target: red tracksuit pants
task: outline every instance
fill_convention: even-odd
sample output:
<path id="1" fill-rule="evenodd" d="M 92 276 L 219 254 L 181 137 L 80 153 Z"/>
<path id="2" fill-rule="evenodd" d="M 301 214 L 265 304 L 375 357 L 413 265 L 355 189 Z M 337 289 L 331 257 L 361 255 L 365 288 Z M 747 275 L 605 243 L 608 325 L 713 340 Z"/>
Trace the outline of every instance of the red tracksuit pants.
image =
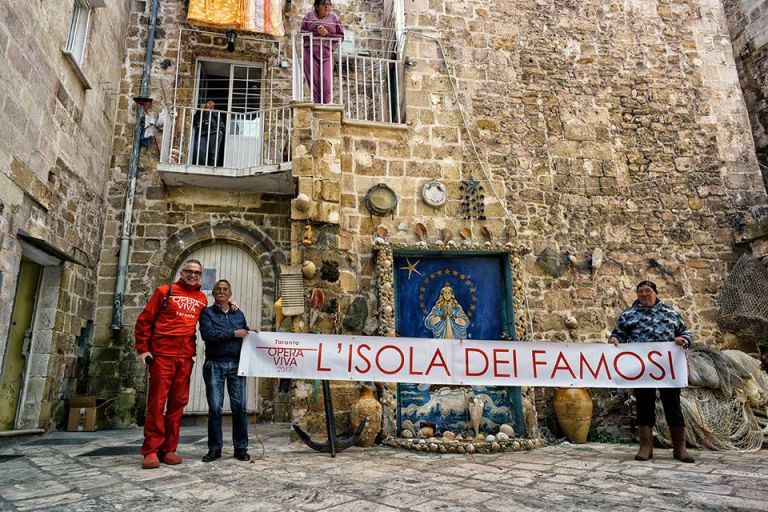
<path id="1" fill-rule="evenodd" d="M 141 450 L 141 454 L 157 453 L 162 454 L 176 451 L 179 440 L 179 433 L 183 410 L 188 402 L 189 394 L 190 378 L 194 362 L 193 358 L 156 356 L 149 365 L 149 377 L 146 414 L 144 426 L 144 440 Z"/>

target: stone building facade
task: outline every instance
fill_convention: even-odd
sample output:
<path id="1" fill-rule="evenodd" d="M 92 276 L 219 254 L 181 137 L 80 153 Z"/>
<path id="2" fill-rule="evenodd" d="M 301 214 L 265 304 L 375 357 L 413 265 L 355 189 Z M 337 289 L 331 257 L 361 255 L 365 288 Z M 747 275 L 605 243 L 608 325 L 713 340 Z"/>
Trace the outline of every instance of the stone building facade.
<path id="1" fill-rule="evenodd" d="M 393 248 L 430 254 L 449 248 L 458 252 L 485 249 L 511 259 L 517 338 L 582 342 L 604 340 L 618 314 L 632 302 L 635 282 L 648 277 L 658 282 L 662 298 L 680 310 L 701 343 L 718 345 L 731 342 L 717 326 L 717 295 L 736 256 L 734 227 L 749 206 L 766 201 L 721 4 L 702 1 L 559 2 L 403 0 L 403 26 L 392 22 L 393 1 L 335 2 L 334 9 L 359 40 L 399 33 L 402 46 L 390 68 L 399 70 L 387 82 L 388 108 L 403 113 L 395 122 L 352 118 L 346 104 L 318 105 L 288 100 L 296 95 L 287 84 L 298 75 L 291 39 L 239 35 L 233 52 L 227 52 L 224 32 L 185 25 L 186 2 L 161 2 L 152 76 L 153 109 L 178 112 L 163 128 L 162 143 L 142 151 L 133 214 L 133 229 L 120 334 L 111 329 L 119 244 L 135 106 L 127 100 L 138 92 L 149 11 L 133 13 L 120 89 L 100 261 L 91 391 L 108 397 L 119 392 L 140 411 L 143 377 L 133 358 L 131 326 L 155 285 L 172 279 L 182 260 L 211 246 L 236 246 L 258 265 L 263 295 L 255 314 L 263 329 L 394 334 L 394 315 L 387 286 L 387 256 Z M 172 142 L 209 92 L 200 89 L 201 71 L 224 73 L 210 61 L 262 66 L 263 93 L 271 86 L 271 108 L 290 109 L 290 144 L 279 148 L 291 160 L 266 172 L 241 172 L 217 164 L 206 170 L 180 162 L 192 146 Z M 319 428 L 322 408 L 312 383 L 261 383 L 257 408 Z M 277 323 L 274 306 L 282 273 L 309 263 L 339 276 L 325 280 L 319 272 L 304 280 L 305 300 L 317 289 L 331 306 Z M 370 212 L 365 195 L 382 182 L 399 198 L 395 211 L 383 215 Z M 466 216 L 464 187 L 471 177 L 484 186 L 483 212 Z M 432 179 L 444 185 L 448 200 L 439 207 L 427 206 L 421 196 L 422 187 Z M 288 33 L 295 31 L 310 2 L 289 2 L 285 17 Z M 355 392 L 353 387 L 338 383 L 336 390 L 340 424 Z M 391 413 L 393 386 L 378 389 Z M 534 397 L 523 389 L 530 418 Z"/>
<path id="2" fill-rule="evenodd" d="M 742 0 L 723 0 L 735 60 L 740 81 L 748 111 L 753 135 L 765 182 L 768 183 L 768 158 L 766 152 L 768 145 L 766 110 L 766 90 L 767 92 L 765 54 L 768 49 L 768 8 L 764 3 Z"/>
<path id="3" fill-rule="evenodd" d="M 95 319 L 95 294 L 103 228 L 104 199 L 117 95 L 130 2 L 3 2 L 0 6 L 0 63 L 3 69 L 0 80 L 0 305 L 0 352 L 3 405 L 0 421 L 1 430 L 49 429 L 65 418 L 64 399 L 76 391 L 78 376 L 87 370 L 87 355 Z"/>

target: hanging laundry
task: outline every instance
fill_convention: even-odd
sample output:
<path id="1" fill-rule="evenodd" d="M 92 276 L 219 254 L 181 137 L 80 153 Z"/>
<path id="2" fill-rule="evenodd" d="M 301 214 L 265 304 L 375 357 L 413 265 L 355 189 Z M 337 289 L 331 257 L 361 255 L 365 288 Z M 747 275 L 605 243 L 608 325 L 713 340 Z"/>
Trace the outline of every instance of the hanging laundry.
<path id="1" fill-rule="evenodd" d="M 285 0 L 190 0 L 187 21 L 192 25 L 231 29 L 262 33 L 278 37 L 285 35 L 283 20 L 283 11 Z"/>

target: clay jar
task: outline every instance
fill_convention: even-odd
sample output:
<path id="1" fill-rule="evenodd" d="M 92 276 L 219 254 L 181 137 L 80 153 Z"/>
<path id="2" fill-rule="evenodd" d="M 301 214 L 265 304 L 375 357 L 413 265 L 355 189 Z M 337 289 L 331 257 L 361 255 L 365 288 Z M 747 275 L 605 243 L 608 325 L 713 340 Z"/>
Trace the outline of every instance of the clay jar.
<path id="1" fill-rule="evenodd" d="M 587 389 L 581 388 L 557 388 L 555 391 L 553 405 L 558 422 L 564 434 L 575 444 L 581 444 L 586 442 L 590 427 L 592 418 L 593 405 L 590 393 Z"/>
<path id="2" fill-rule="evenodd" d="M 366 425 L 363 430 L 357 443 L 360 446 L 372 446 L 377 436 L 381 432 L 382 418 L 382 405 L 376 398 L 371 390 L 365 386 L 361 388 L 359 397 L 353 402 L 350 412 L 350 418 L 352 430 L 356 431 L 360 423 L 365 419 Z"/>

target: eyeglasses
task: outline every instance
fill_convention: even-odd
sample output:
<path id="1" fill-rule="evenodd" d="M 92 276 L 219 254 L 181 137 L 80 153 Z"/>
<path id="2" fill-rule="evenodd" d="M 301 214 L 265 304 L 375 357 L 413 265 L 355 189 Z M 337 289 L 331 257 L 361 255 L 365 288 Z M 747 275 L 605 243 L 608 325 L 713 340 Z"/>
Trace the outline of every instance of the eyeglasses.
<path id="1" fill-rule="evenodd" d="M 196 271 L 187 269 L 183 269 L 181 272 L 185 274 L 190 276 L 194 276 L 198 277 L 202 275 L 202 272 L 200 271 Z"/>

